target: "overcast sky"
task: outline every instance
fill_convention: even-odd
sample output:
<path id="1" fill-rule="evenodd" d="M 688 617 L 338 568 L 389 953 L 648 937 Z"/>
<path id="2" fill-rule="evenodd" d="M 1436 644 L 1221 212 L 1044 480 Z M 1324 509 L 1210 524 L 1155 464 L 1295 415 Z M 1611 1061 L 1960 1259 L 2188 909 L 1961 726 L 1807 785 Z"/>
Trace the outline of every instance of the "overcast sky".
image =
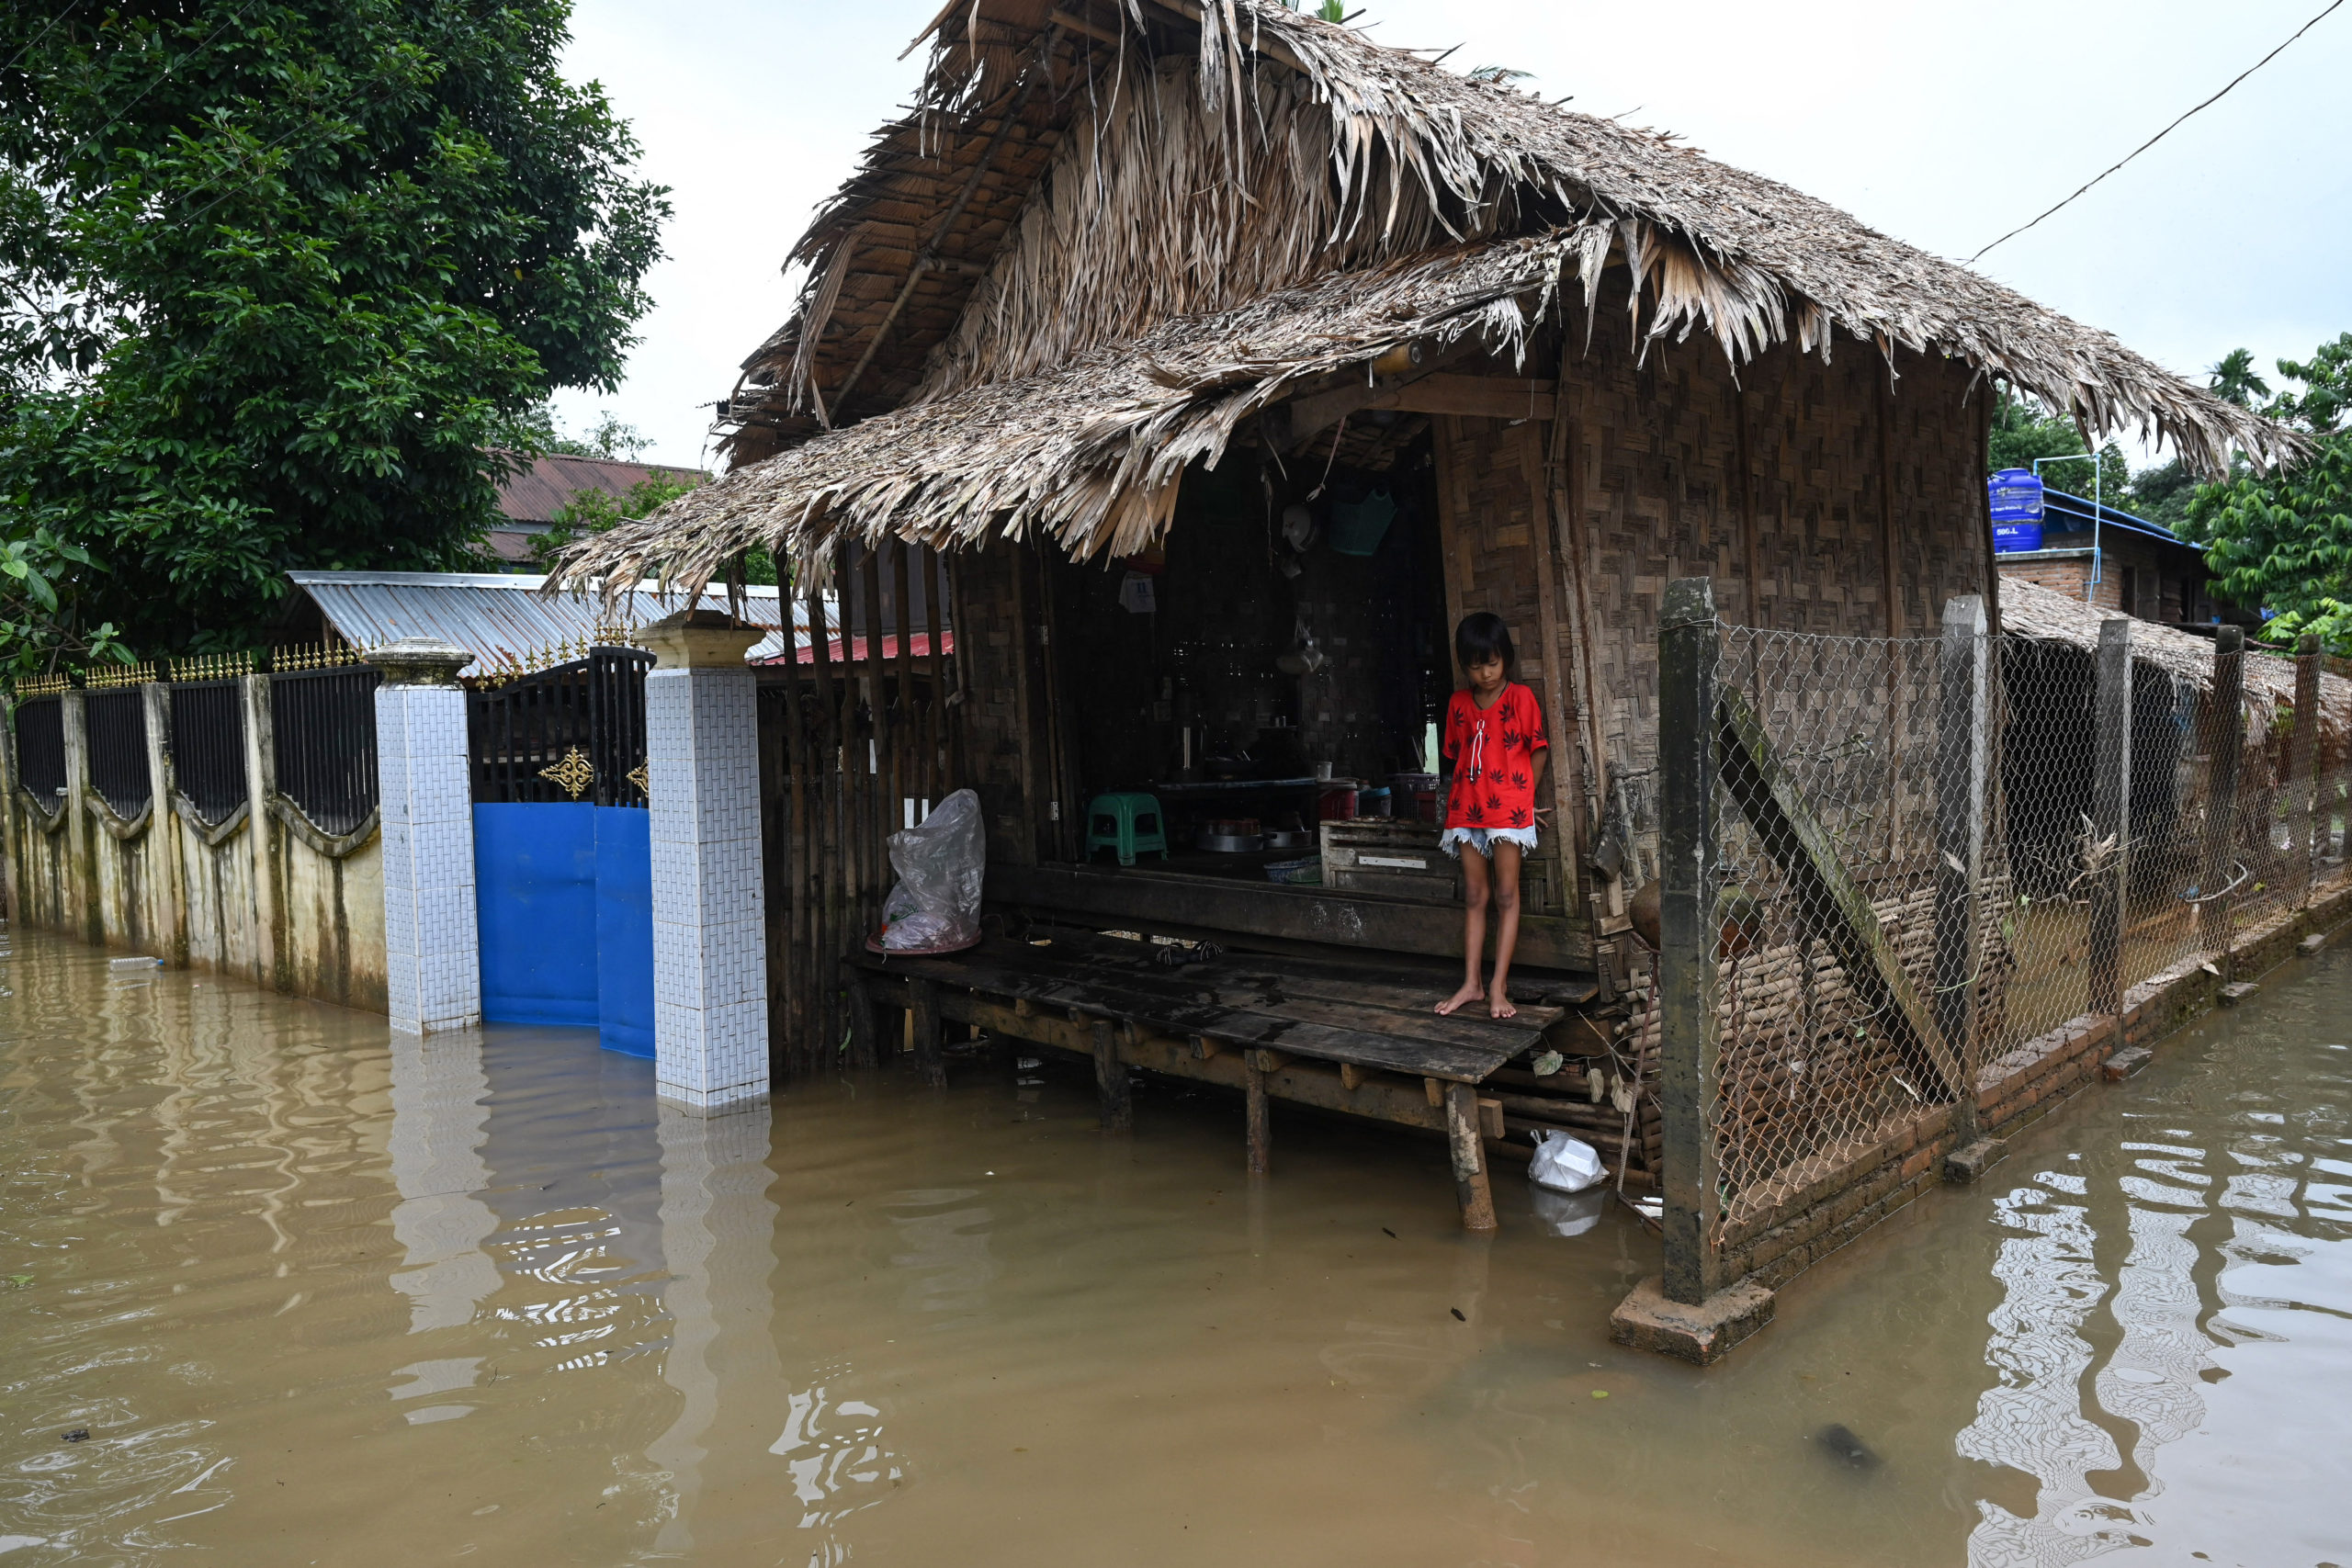
<path id="1" fill-rule="evenodd" d="M 1669 8 L 1541 0 L 1362 0 L 1372 36 L 1390 45 L 1462 46 L 1450 66 L 1512 65 L 1576 108 L 1676 132 L 1715 157 L 1799 186 L 1916 245 L 1959 259 L 2056 200 L 2254 62 L 2321 9 L 2325 0 L 1970 0 L 1970 4 L 1868 0 L 1689 0 Z M 561 395 L 558 417 L 579 429 L 607 409 L 650 438 L 656 460 L 702 462 L 713 402 L 730 390 L 737 364 L 788 314 L 790 285 L 778 269 L 814 207 L 845 176 L 866 138 L 917 86 L 922 55 L 895 60 L 939 0 L 704 0 L 691 6 L 579 0 L 567 73 L 601 83 L 644 144 L 644 174 L 673 187 L 675 212 L 627 383 L 616 395 Z M 2096 190 L 1979 264 L 1996 278 L 2121 339 L 2176 371 L 2197 375 L 2233 346 L 2251 346 L 2263 368 L 2352 328 L 2352 95 L 2341 90 L 2352 47 L 2349 6 Z"/>

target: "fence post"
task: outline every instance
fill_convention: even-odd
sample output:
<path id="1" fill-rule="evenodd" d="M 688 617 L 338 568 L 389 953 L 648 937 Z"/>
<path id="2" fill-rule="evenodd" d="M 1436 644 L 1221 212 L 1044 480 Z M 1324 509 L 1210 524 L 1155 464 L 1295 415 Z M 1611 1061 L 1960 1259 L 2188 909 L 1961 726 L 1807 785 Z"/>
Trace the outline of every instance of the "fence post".
<path id="1" fill-rule="evenodd" d="M 2121 1012 L 2123 942 L 2129 886 L 2132 686 L 2132 620 L 2117 616 L 2102 622 L 2097 656 L 2094 718 L 2095 739 L 2092 824 L 2084 861 L 2089 893 L 2088 949 L 2089 1011 L 2111 1015 Z"/>
<path id="2" fill-rule="evenodd" d="M 2294 900 L 2298 908 L 2307 904 L 2314 878 L 2314 857 L 2317 839 L 2324 836 L 2324 829 L 2313 830 L 2319 787 L 2318 703 L 2320 667 L 2320 641 L 2316 635 L 2307 634 L 2300 638 L 2295 662 L 2294 720 L 2289 772 L 2289 799 L 2291 869 Z"/>
<path id="3" fill-rule="evenodd" d="M 473 660 L 470 651 L 430 638 L 405 638 L 377 648 L 366 656 L 383 674 L 375 694 L 385 913 L 388 1010 L 392 1029 L 413 1035 L 480 1023 L 481 1000 L 471 794 L 465 694 L 457 682 L 458 671 Z M 254 829 L 260 828 L 261 802 L 255 799 Z"/>
<path id="4" fill-rule="evenodd" d="M 2211 746 L 2202 863 L 2198 888 L 2207 950 L 2218 957 L 2225 982 L 2233 977 L 2229 970 L 2233 939 L 2234 895 L 2216 897 L 2218 890 L 2228 887 L 2235 875 L 2236 794 L 2244 743 L 2243 673 L 2244 629 L 2225 625 L 2217 629 L 2213 657 Z"/>
<path id="5" fill-rule="evenodd" d="M 1715 864 L 1719 835 L 1717 730 L 1719 635 L 1711 579 L 1688 577 L 1670 582 L 1661 609 L 1659 736 L 1661 948 L 1657 963 L 1661 1029 L 1660 1099 L 1663 1143 L 1664 1290 L 1669 1300 L 1701 1304 L 1720 1287 L 1715 1107 L 1719 1021 Z"/>
<path id="6" fill-rule="evenodd" d="M 770 1087 L 764 883 L 758 778 L 756 682 L 743 659 L 763 632 L 719 612 L 689 609 L 644 627 L 639 639 L 657 659 L 646 682 L 650 832 L 652 864 L 656 1086 L 659 1097 L 696 1111 L 712 1112 L 766 1097 Z"/>
<path id="7" fill-rule="evenodd" d="M 85 697 L 81 688 L 70 687 L 60 693 L 60 718 L 67 788 L 60 807 L 68 813 L 66 833 L 71 866 L 67 887 L 62 889 L 61 916 L 70 919 L 69 911 L 78 908 L 82 915 L 81 938 L 95 946 L 105 944 L 103 901 L 96 875 L 88 819 L 84 802 L 90 786 Z"/>
<path id="8" fill-rule="evenodd" d="M 19 872 L 22 851 L 18 829 L 24 815 L 17 795 L 16 719 L 17 704 L 12 694 L 0 694 L 0 916 L 22 923 L 24 917 Z"/>
<path id="9" fill-rule="evenodd" d="M 150 898 L 156 912 L 162 960 L 172 968 L 188 965 L 187 907 L 185 893 L 185 871 L 178 818 L 172 797 L 170 687 L 162 682 L 150 682 L 141 687 L 152 807 L 147 839 L 159 863 L 153 867 Z"/>
<path id="10" fill-rule="evenodd" d="M 1938 729 L 1938 858 L 1935 910 L 1935 1017 L 1962 1077 L 1955 1095 L 1951 1122 L 1957 1147 L 1965 1147 L 1978 1138 L 1976 1018 L 1977 1010 L 1978 899 L 1982 880 L 1989 746 L 1987 620 L 1984 599 L 1977 595 L 1955 595 L 1944 606 L 1940 662 L 1940 708 Z"/>
<path id="11" fill-rule="evenodd" d="M 290 990 L 290 976 L 280 973 L 281 953 L 285 946 L 278 882 L 273 874 L 271 846 L 281 830 L 268 807 L 276 787 L 276 755 L 270 675 L 250 672 L 240 679 L 240 691 L 244 708 L 243 732 L 249 812 L 245 835 L 254 890 L 255 915 L 254 978 L 257 984 L 281 990 Z"/>

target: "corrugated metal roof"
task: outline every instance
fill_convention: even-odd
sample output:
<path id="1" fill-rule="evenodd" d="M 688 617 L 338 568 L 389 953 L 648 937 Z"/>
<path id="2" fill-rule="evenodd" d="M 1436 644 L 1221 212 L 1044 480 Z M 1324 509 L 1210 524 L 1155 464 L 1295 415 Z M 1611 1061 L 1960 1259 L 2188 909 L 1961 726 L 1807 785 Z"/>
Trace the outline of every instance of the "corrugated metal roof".
<path id="1" fill-rule="evenodd" d="M 703 470 L 570 455 L 548 455 L 535 459 L 527 469 L 503 477 L 499 485 L 500 508 L 504 516 L 518 522 L 550 523 L 579 491 L 594 491 L 622 497 L 639 483 L 657 475 L 681 479 L 708 479 Z"/>
<path id="2" fill-rule="evenodd" d="M 328 623 L 346 641 L 364 649 L 412 636 L 435 637 L 482 653 L 522 658 L 561 643 L 593 639 L 604 620 L 601 601 L 582 594 L 547 595 L 537 592 L 545 578 L 523 574 L 292 571 L 287 577 L 316 603 Z M 752 586 L 746 590 L 745 619 L 775 629 L 747 655 L 752 662 L 777 656 L 784 650 L 783 603 L 774 586 Z M 682 594 L 663 599 L 648 581 L 621 603 L 623 624 L 637 628 L 689 607 Z M 726 609 L 723 590 L 704 594 L 699 607 Z M 806 627 L 807 609 L 795 604 L 795 626 Z M 482 665 L 479 659 L 462 673 L 478 672 Z"/>

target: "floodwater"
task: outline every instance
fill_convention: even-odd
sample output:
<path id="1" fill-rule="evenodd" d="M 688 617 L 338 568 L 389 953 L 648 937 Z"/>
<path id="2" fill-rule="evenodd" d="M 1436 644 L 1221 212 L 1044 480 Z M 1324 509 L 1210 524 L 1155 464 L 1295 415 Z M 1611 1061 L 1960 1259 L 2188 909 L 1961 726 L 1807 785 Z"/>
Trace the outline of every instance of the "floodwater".
<path id="1" fill-rule="evenodd" d="M 2298 962 L 2252 1003 L 2166 1043 L 2157 1066 L 2025 1134 L 1979 1190 L 1937 1193 L 1783 1291 L 1780 1323 L 1709 1373 L 1610 1347 L 1605 1315 L 1657 1247 L 1621 1209 L 1569 1238 L 1549 1232 L 1514 1176 L 1497 1182 L 1506 1228 L 1489 1242 L 1461 1234 L 1440 1147 L 1277 1111 L 1275 1177 L 1246 1180 L 1238 1105 L 1146 1088 L 1129 1139 L 1100 1134 L 1083 1071 L 965 1061 L 944 1094 L 874 1077 L 799 1087 L 760 1111 L 704 1121 L 655 1107 L 649 1067 L 571 1032 L 498 1029 L 416 1044 L 367 1017 L 188 974 L 128 970 L 62 939 L 0 931 L 0 1565 L 149 1563 L 194 1550 L 232 1563 L 828 1564 L 2352 1564 L 2352 953 Z"/>

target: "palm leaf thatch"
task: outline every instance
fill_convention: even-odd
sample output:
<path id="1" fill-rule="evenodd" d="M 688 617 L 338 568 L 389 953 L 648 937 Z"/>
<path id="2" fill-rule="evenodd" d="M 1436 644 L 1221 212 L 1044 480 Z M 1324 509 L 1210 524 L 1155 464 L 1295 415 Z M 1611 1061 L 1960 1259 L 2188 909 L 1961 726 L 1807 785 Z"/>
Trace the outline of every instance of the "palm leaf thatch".
<path id="1" fill-rule="evenodd" d="M 2239 452 L 2264 467 L 2294 455 L 2293 435 L 1967 269 L 1893 241 L 1803 193 L 1711 160 L 1668 136 L 1567 111 L 1261 0 L 961 0 L 933 23 L 927 80 L 914 107 L 888 127 L 794 250 L 808 275 L 793 320 L 751 356 L 729 408 L 737 470 L 718 483 L 566 553 L 556 582 L 662 575 L 696 590 L 731 556 L 755 545 L 810 557 L 839 537 L 898 535 L 942 545 L 1044 532 L 1077 555 L 1136 549 L 1165 526 L 1186 464 L 1217 459 L 1243 420 L 1310 378 L 1366 362 L 1399 344 L 1471 334 L 1511 349 L 1575 288 L 1589 321 L 1606 275 L 1636 317 L 1635 347 L 1702 334 L 1736 367 L 1783 343 L 1827 356 L 1839 334 L 1897 365 L 1898 351 L 1954 356 L 2068 411 L 2092 434 L 2132 428 L 2211 473 Z"/>
<path id="2" fill-rule="evenodd" d="M 2098 653 L 2101 623 L 2115 617 L 2115 613 L 2014 576 L 2000 578 L 2000 607 L 2004 633 L 2070 648 L 2088 658 Z M 2260 745 L 2277 725 L 2294 712 L 2296 674 L 2292 659 L 2250 645 L 2240 670 L 2248 745 Z M 2160 624 L 2135 620 L 2132 627 L 2134 661 L 2157 666 L 2174 682 L 2208 694 L 2213 690 L 2214 643 L 2208 638 Z M 2318 716 L 2321 743 L 2328 755 L 2340 757 L 2352 739 L 2352 681 L 2324 671 L 2320 678 Z"/>

